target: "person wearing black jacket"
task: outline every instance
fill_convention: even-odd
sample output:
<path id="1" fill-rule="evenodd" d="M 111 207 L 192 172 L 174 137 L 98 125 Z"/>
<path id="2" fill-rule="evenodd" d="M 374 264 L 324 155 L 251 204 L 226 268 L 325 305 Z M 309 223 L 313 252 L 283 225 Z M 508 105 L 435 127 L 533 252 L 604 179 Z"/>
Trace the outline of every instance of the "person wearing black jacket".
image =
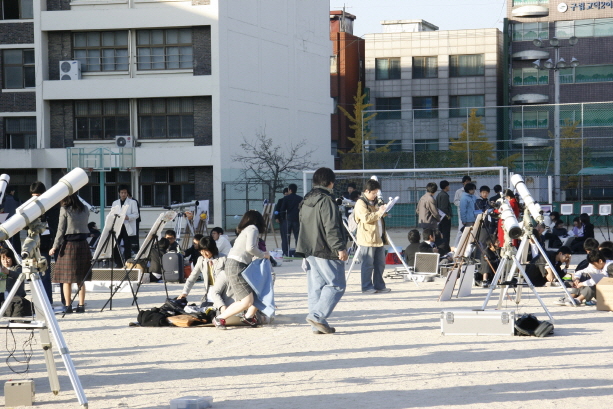
<path id="1" fill-rule="evenodd" d="M 280 198 L 277 202 L 274 208 L 274 216 L 275 220 L 279 225 L 279 231 L 281 236 L 282 242 L 287 235 L 286 231 L 285 218 L 285 214 L 281 213 L 281 206 L 285 197 L 289 194 L 289 189 L 284 187 L 283 192 L 284 197 Z"/>
<path id="2" fill-rule="evenodd" d="M 313 175 L 313 188 L 306 196 L 301 204 L 299 213 L 300 229 L 296 250 L 298 254 L 305 257 L 304 265 L 307 274 L 308 304 L 309 313 L 306 318 L 315 334 L 330 334 L 335 332 L 335 328 L 330 326 L 327 320 L 344 294 L 346 285 L 345 272 L 345 262 L 349 257 L 346 249 L 347 241 L 346 231 L 342 223 L 342 216 L 332 193 L 335 181 L 335 174 L 330 168 L 319 168 Z"/>
<path id="3" fill-rule="evenodd" d="M 436 197 L 436 206 L 441 212 L 445 213 L 445 217 L 439 222 L 438 228 L 442 236 L 442 242 L 440 246 L 441 251 L 448 252 L 451 250 L 450 245 L 452 210 L 451 203 L 448 192 L 450 189 L 450 183 L 446 180 L 442 180 L 439 184 L 441 191 Z"/>
<path id="4" fill-rule="evenodd" d="M 296 194 L 297 188 L 297 184 L 291 184 L 288 186 L 289 194 L 282 199 L 279 213 L 285 217 L 285 234 L 282 234 L 282 249 L 284 255 L 289 256 L 289 249 L 291 246 L 291 236 L 293 232 L 295 241 L 297 242 L 300 228 L 299 213 L 299 206 L 303 199 L 302 197 Z"/>
<path id="5" fill-rule="evenodd" d="M 583 245 L 586 239 L 595 237 L 594 229 L 594 225 L 591 224 L 589 215 L 585 213 L 582 213 L 579 218 L 583 229 L 583 236 L 575 238 L 571 244 L 571 249 L 574 254 L 581 253 L 585 252 Z"/>
<path id="6" fill-rule="evenodd" d="M 191 247 L 184 251 L 184 258 L 188 260 L 190 264 L 196 265 L 197 260 L 200 256 L 200 240 L 204 237 L 203 234 L 195 234 L 193 238 L 193 243 Z"/>

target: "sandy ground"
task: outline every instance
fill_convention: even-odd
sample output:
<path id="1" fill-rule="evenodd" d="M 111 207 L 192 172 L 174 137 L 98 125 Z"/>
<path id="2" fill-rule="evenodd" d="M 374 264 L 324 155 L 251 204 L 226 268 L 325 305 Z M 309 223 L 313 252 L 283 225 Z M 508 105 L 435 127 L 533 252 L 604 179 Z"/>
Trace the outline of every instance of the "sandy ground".
<path id="1" fill-rule="evenodd" d="M 335 335 L 314 335 L 306 323 L 306 280 L 299 261 L 291 261 L 276 269 L 276 291 L 278 312 L 274 325 L 254 329 L 237 327 L 222 331 L 211 328 L 150 328 L 128 327 L 129 322 L 136 320 L 137 310 L 130 305 L 131 296 L 122 292 L 115 300 L 112 311 L 98 312 L 109 295 L 101 293 L 87 294 L 88 312 L 82 315 L 74 314 L 58 319 L 91 408 L 168 408 L 170 399 L 191 395 L 213 396 L 215 408 L 431 408 L 453 407 L 474 408 L 610 408 L 613 404 L 613 313 L 596 311 L 594 307 L 570 308 L 552 304 L 563 294 L 560 288 L 542 288 L 538 290 L 555 318 L 555 336 L 547 338 L 454 336 L 441 336 L 439 316 L 443 308 L 472 309 L 481 306 L 487 290 L 473 287 L 472 296 L 441 303 L 437 301 L 444 281 L 416 284 L 387 279 L 391 292 L 386 294 L 364 295 L 360 291 L 359 274 L 352 273 L 345 294 L 329 322 L 338 329 Z M 29 375 L 14 375 L 5 364 L 6 348 L 1 346 L 0 380 L 34 378 L 36 385 L 36 408 L 75 408 L 79 405 L 58 354 L 57 361 L 62 391 L 56 396 L 50 392 L 41 348 L 35 344 Z M 139 296 L 139 305 L 145 309 L 161 305 L 165 297 L 162 284 L 146 284 Z M 519 305 L 518 311 L 536 313 L 543 320 L 546 316 L 531 293 Z M 202 296 L 203 286 L 197 283 L 189 300 L 197 301 Z M 397 245 L 406 245 L 406 230 L 394 233 Z M 27 337 L 27 331 L 13 331 L 19 347 Z M 171 295 L 178 295 L 182 285 L 169 284 Z M 0 345 L 13 337 L 3 329 Z M 23 364 L 13 364 L 15 369 L 25 369 Z M 573 263 L 577 262 L 584 256 L 573 256 Z M 515 304 L 507 303 L 506 308 L 513 309 Z"/>

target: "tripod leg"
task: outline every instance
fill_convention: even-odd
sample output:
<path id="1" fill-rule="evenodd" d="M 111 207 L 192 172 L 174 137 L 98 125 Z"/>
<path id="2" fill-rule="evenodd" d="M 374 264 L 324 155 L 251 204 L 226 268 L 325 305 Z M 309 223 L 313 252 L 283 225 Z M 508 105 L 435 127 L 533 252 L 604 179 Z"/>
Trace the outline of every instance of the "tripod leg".
<path id="1" fill-rule="evenodd" d="M 0 308 L 0 318 L 4 316 L 16 293 L 21 285 L 25 280 L 26 276 L 24 273 L 21 273 L 15 283 L 12 289 L 9 293 L 4 302 Z"/>
<path id="2" fill-rule="evenodd" d="M 347 282 L 350 276 L 353 269 L 355 263 L 359 254 L 360 254 L 361 246 L 357 245 L 357 249 L 354 255 L 352 262 L 348 271 L 346 275 L 346 282 Z"/>
<path id="3" fill-rule="evenodd" d="M 546 306 L 538 293 L 538 292 L 532 283 L 527 275 L 527 274 L 521 265 L 517 260 L 514 260 L 516 268 L 518 269 L 520 274 L 521 274 L 528 285 L 529 287 L 532 291 L 552 323 L 554 323 L 554 319 Z"/>
<path id="4" fill-rule="evenodd" d="M 504 258 L 500 260 L 499 265 L 493 278 L 484 302 L 482 306 L 482 310 L 485 310 L 493 293 L 497 286 L 500 278 L 504 273 L 508 259 Z"/>
<path id="5" fill-rule="evenodd" d="M 538 241 L 539 240 L 534 240 L 534 244 L 536 245 L 541 256 L 542 257 L 544 257 L 548 265 L 561 287 L 564 292 L 567 299 L 571 298 L 570 294 L 568 291 L 564 282 L 559 275 L 549 259 L 546 254 L 544 250 Z M 572 304 L 576 307 L 574 303 Z"/>
<path id="6" fill-rule="evenodd" d="M 56 396 L 59 392 L 60 388 L 58 377 L 57 374 L 56 365 L 53 356 L 52 345 L 50 337 L 48 328 L 41 328 L 39 332 L 41 340 L 41 345 L 43 349 L 44 353 L 46 366 L 51 390 Z"/>
<path id="7" fill-rule="evenodd" d="M 50 304 L 43 287 L 40 276 L 36 273 L 31 275 L 31 288 L 34 292 L 38 301 L 38 309 L 43 313 L 47 325 L 58 347 L 69 376 L 72 385 L 78 400 L 82 407 L 88 408 L 88 402 L 73 363 L 66 343 Z"/>
<path id="8" fill-rule="evenodd" d="M 415 285 L 419 287 L 419 286 L 408 266 L 406 264 L 403 258 L 399 252 L 398 251 L 395 245 L 386 231 L 386 236 L 388 241 L 394 250 L 395 253 L 405 269 L 411 279 L 415 284 Z"/>

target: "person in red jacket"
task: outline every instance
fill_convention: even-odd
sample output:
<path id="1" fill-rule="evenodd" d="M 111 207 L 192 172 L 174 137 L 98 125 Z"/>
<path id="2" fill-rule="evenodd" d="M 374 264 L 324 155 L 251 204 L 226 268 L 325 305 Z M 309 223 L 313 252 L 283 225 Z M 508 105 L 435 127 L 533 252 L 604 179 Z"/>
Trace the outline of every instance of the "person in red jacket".
<path id="1" fill-rule="evenodd" d="M 508 201 L 515 215 L 519 222 L 520 211 L 519 204 L 513 193 L 509 188 L 504 193 L 504 199 Z M 498 240 L 501 248 L 504 246 L 504 239 L 503 220 L 499 218 L 498 227 Z M 517 239 L 513 240 L 513 245 L 517 247 L 518 243 Z"/>

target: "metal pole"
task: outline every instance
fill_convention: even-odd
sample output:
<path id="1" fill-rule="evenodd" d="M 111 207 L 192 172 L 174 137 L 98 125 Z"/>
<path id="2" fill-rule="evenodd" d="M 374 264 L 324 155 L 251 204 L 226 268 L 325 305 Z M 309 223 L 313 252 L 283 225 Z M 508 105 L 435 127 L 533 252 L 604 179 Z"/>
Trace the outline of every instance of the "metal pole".
<path id="1" fill-rule="evenodd" d="M 557 69 L 557 64 L 559 60 L 559 48 L 555 46 L 555 60 L 556 68 L 554 68 L 554 104 L 555 102 L 554 111 L 554 187 L 558 200 L 562 201 L 560 178 L 561 158 L 560 127 L 560 82 L 559 69 Z"/>
<path id="2" fill-rule="evenodd" d="M 99 172 L 100 195 L 100 226 L 101 232 L 104 228 L 105 224 L 105 206 L 106 202 L 105 193 L 105 174 L 104 170 Z"/>

